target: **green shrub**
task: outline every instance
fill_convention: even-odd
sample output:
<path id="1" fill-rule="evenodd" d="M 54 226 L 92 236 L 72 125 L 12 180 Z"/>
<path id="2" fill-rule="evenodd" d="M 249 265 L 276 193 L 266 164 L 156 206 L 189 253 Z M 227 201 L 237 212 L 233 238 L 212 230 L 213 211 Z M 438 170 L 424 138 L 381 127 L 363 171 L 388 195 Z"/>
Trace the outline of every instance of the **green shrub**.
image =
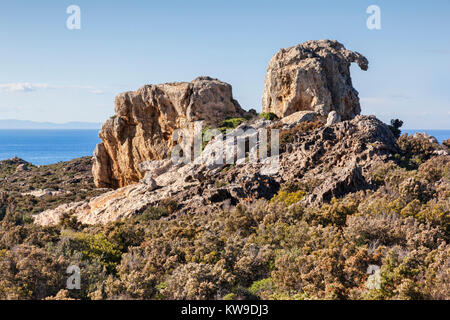
<path id="1" fill-rule="evenodd" d="M 250 293 L 262 299 L 266 299 L 270 297 L 274 290 L 273 291 L 273 286 L 274 286 L 272 278 L 267 278 L 260 280 L 256 281 L 252 284 L 248 290 Z"/>
<path id="2" fill-rule="evenodd" d="M 139 220 L 145 221 L 152 220 L 157 220 L 163 217 L 165 217 L 169 215 L 169 213 L 168 209 L 163 207 L 157 206 L 148 206 L 142 213 L 139 218 Z"/>
<path id="3" fill-rule="evenodd" d="M 403 121 L 402 121 L 398 119 L 392 119 L 390 123 L 389 128 L 395 137 L 396 138 L 398 139 L 399 138 L 401 134 L 401 130 L 400 129 L 403 125 Z"/>
<path id="4" fill-rule="evenodd" d="M 237 299 L 237 295 L 234 293 L 230 293 L 226 295 L 221 299 L 226 300 L 235 300 Z"/>
<path id="5" fill-rule="evenodd" d="M 85 260 L 99 261 L 109 272 L 114 272 L 116 267 L 120 262 L 121 257 L 122 253 L 117 246 L 116 246 L 109 241 L 104 234 L 98 233 L 93 235 L 82 232 L 65 231 L 62 235 L 69 238 L 77 243 L 82 254 Z"/>
<path id="6" fill-rule="evenodd" d="M 220 123 L 218 129 L 223 133 L 224 133 L 229 129 L 234 129 L 247 120 L 244 118 L 228 118 Z"/>
<path id="7" fill-rule="evenodd" d="M 234 129 L 244 122 L 248 120 L 244 118 L 228 118 L 219 123 L 219 125 L 216 129 L 222 134 L 227 134 L 225 133 L 229 130 L 233 130 Z M 213 137 L 213 133 L 215 132 L 211 130 L 214 129 L 207 125 L 202 130 L 202 150 L 204 149 L 206 145 L 210 142 Z"/>
<path id="8" fill-rule="evenodd" d="M 439 149 L 439 144 L 431 141 L 427 138 L 422 136 L 410 136 L 407 134 L 403 134 L 397 141 L 398 146 L 401 152 L 395 156 L 397 163 L 401 166 L 409 170 L 416 169 L 423 163 L 431 158 L 435 150 Z"/>
<path id="9" fill-rule="evenodd" d="M 272 203 L 277 202 L 281 202 L 288 206 L 298 202 L 302 200 L 306 194 L 304 191 L 299 190 L 299 191 L 294 192 L 280 191 L 270 200 Z"/>
<path id="10" fill-rule="evenodd" d="M 260 114 L 260 117 L 263 119 L 272 121 L 277 120 L 279 119 L 277 115 L 275 113 L 269 112 L 264 112 Z"/>
<path id="11" fill-rule="evenodd" d="M 160 219 L 160 218 L 168 216 L 173 213 L 177 210 L 178 206 L 177 202 L 170 198 L 166 198 L 168 199 L 164 199 L 156 206 L 148 206 L 141 214 L 138 219 L 141 221 L 156 220 Z"/>
<path id="12" fill-rule="evenodd" d="M 223 180 L 216 180 L 214 184 L 215 188 L 222 188 L 228 185 L 229 183 L 227 181 Z"/>

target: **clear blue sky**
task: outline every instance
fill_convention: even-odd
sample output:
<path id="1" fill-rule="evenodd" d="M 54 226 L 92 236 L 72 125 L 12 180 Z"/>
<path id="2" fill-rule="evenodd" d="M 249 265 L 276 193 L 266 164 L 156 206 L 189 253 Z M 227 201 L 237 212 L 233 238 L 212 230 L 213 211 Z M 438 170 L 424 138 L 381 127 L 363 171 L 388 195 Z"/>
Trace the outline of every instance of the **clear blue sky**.
<path id="1" fill-rule="evenodd" d="M 114 96 L 122 91 L 135 90 L 145 84 L 179 81 L 189 81 L 202 74 L 218 78 L 233 85 L 234 96 L 244 108 L 260 110 L 265 72 L 269 60 L 279 49 L 314 39 L 335 39 L 344 43 L 347 48 L 364 54 L 370 60 L 370 69 L 366 73 L 352 66 L 353 84 L 360 93 L 363 113 L 376 115 L 384 121 L 394 118 L 404 119 L 406 128 L 429 129 L 450 129 L 450 0 L 418 1 L 354 0 L 304 1 L 230 0 L 226 1 L 212 0 L 155 1 L 47 0 L 34 1 L 17 0 L 0 2 L 0 119 L 12 118 L 26 120 L 62 122 L 71 121 L 105 121 L 113 112 Z M 382 30 L 371 30 L 366 29 L 367 7 L 373 3 L 381 8 Z M 73 4 L 81 7 L 81 30 L 68 30 L 66 8 Z"/>

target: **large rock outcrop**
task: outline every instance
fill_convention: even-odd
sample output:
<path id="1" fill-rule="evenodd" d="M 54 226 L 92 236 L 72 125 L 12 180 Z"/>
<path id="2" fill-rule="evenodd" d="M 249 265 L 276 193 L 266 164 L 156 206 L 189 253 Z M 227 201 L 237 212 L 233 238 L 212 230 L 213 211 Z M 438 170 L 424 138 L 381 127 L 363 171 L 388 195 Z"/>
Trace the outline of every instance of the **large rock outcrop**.
<path id="1" fill-rule="evenodd" d="M 115 190 L 89 200 L 63 205 L 55 209 L 48 210 L 35 216 L 35 223 L 42 225 L 57 224 L 64 214 L 73 213 L 80 222 L 87 224 L 102 224 L 126 218 L 143 212 L 150 207 L 162 205 L 166 199 L 170 199 L 177 204 L 176 213 L 206 213 L 218 210 L 223 210 L 242 202 L 254 201 L 258 199 L 271 199 L 279 190 L 281 185 L 291 182 L 308 187 L 308 195 L 304 198 L 305 204 L 316 205 L 329 201 L 334 197 L 342 197 L 349 193 L 378 187 L 371 179 L 371 171 L 387 160 L 396 152 L 395 139 L 389 128 L 375 117 L 359 116 L 355 119 L 304 131 L 287 124 L 283 126 L 280 134 L 289 138 L 281 144 L 279 162 L 275 171 L 269 157 L 267 161 L 249 162 L 233 165 L 220 164 L 213 160 L 217 157 L 215 150 L 224 144 L 218 137 L 206 146 L 202 153 L 203 163 L 175 164 L 168 160 L 153 160 L 141 164 L 141 170 L 147 172 L 143 180 L 139 183 Z M 243 124 L 234 130 L 244 130 L 244 136 L 249 138 L 261 129 L 272 127 L 272 121 L 260 120 L 250 125 Z M 225 145 L 224 154 L 238 150 Z"/>
<path id="2" fill-rule="evenodd" d="M 353 88 L 350 73 L 350 64 L 355 61 L 363 71 L 368 69 L 368 60 L 359 53 L 346 50 L 342 44 L 336 41 L 326 40 L 319 41 L 311 41 L 278 51 L 270 61 L 267 71 L 262 102 L 263 112 L 271 112 L 282 118 L 296 112 L 310 110 L 325 116 L 332 111 L 336 111 L 342 120 L 350 120 L 360 113 L 360 105 L 357 91 Z"/>
<path id="3" fill-rule="evenodd" d="M 191 82 L 169 83 L 158 85 L 147 85 L 134 92 L 127 92 L 118 95 L 115 100 L 115 115 L 106 121 L 99 133 L 102 143 L 98 145 L 94 153 L 94 159 L 93 172 L 95 183 L 98 187 L 116 188 L 121 187 L 137 182 L 144 177 L 139 168 L 140 163 L 149 160 L 169 158 L 172 148 L 178 143 L 171 138 L 175 129 L 180 129 L 183 134 L 184 143 L 193 138 L 195 121 L 204 121 L 204 125 L 215 126 L 221 121 L 228 117 L 242 116 L 245 112 L 233 98 L 231 85 L 208 77 L 199 77 Z"/>

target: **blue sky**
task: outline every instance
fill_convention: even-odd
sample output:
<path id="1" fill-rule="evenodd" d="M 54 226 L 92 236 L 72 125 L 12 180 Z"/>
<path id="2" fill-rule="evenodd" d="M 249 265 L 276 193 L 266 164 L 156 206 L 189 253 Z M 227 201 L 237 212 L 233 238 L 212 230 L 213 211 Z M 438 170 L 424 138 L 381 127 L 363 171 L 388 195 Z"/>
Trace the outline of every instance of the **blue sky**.
<path id="1" fill-rule="evenodd" d="M 46 0 L 34 1 L 16 0 L 0 2 L 0 119 L 14 118 L 24 120 L 63 122 L 70 121 L 89 121 L 102 122 L 112 115 L 114 96 L 123 91 L 135 90 L 145 84 L 179 81 L 189 81 L 200 75 L 208 75 L 232 84 L 235 97 L 245 109 L 255 108 L 260 111 L 265 72 L 270 59 L 279 49 L 314 39 L 337 39 L 348 48 L 363 54 L 371 61 L 369 71 L 363 72 L 356 66 L 352 67 L 353 84 L 360 93 L 363 114 L 374 114 L 386 122 L 397 117 L 405 121 L 405 128 L 430 129 L 450 129 L 450 0 L 420 1 L 345 0 L 285 1 L 252 0 L 228 1 L 211 0 L 157 1 Z M 366 29 L 367 7 L 374 4 L 381 8 L 382 30 Z M 81 30 L 66 29 L 67 7 L 74 4 L 81 8 Z"/>

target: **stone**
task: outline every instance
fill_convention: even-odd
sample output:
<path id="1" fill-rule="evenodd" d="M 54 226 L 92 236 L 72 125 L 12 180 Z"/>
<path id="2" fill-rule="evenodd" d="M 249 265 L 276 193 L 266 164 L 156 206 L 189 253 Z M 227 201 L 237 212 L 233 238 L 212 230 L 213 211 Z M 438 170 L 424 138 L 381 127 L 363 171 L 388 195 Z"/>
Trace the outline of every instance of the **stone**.
<path id="1" fill-rule="evenodd" d="M 446 150 L 436 150 L 432 153 L 437 155 L 440 156 L 445 156 L 449 155 L 449 152 Z"/>
<path id="2" fill-rule="evenodd" d="M 20 172 L 29 171 L 28 165 L 25 163 L 21 163 L 23 164 L 19 164 L 16 168 L 15 172 L 17 173 Z"/>
<path id="3" fill-rule="evenodd" d="M 339 114 L 335 111 L 332 111 L 328 114 L 327 121 L 326 125 L 329 126 L 333 125 L 341 121 L 341 118 Z"/>
<path id="4" fill-rule="evenodd" d="M 317 117 L 318 113 L 313 111 L 299 111 L 297 112 L 292 114 L 281 119 L 281 122 L 284 124 L 294 125 L 307 121 L 314 121 Z"/>
<path id="5" fill-rule="evenodd" d="M 158 85 L 147 85 L 134 92 L 126 92 L 118 95 L 115 100 L 115 115 L 106 121 L 99 133 L 102 142 L 96 148 L 94 155 L 93 175 L 96 186 L 104 188 L 117 188 L 139 182 L 145 174 L 139 170 L 139 165 L 144 161 L 167 159 L 170 155 L 172 150 L 178 143 L 183 151 L 190 152 L 190 150 L 185 150 L 192 140 L 196 129 L 195 122 L 200 121 L 205 126 L 215 127 L 223 120 L 229 117 L 242 117 L 245 113 L 237 101 L 233 99 L 231 85 L 208 77 L 200 77 L 190 82 L 169 83 Z M 177 128 L 182 135 L 182 139 L 172 139 L 172 135 Z"/>
<path id="6" fill-rule="evenodd" d="M 343 196 L 351 192 L 357 192 L 355 191 L 370 189 L 370 186 L 363 176 L 361 167 L 353 163 L 339 171 L 336 175 L 327 177 L 320 187 L 315 189 L 313 194 L 307 197 L 307 201 L 314 203 L 330 202 L 333 197 L 338 198 Z"/>
<path id="7" fill-rule="evenodd" d="M 353 88 L 350 73 L 350 64 L 355 61 L 363 71 L 368 69 L 368 60 L 359 53 L 348 50 L 338 41 L 326 40 L 318 41 L 309 41 L 286 49 L 282 49 L 275 54 L 269 63 L 265 79 L 264 91 L 262 100 L 263 112 L 273 112 L 280 118 L 288 116 L 299 111 L 314 111 L 323 116 L 334 110 L 341 116 L 342 120 L 349 120 L 361 113 L 358 92 Z"/>
<path id="8" fill-rule="evenodd" d="M 271 162 L 273 157 L 257 162 L 247 161 L 230 165 L 216 163 L 217 155 L 215 151 L 220 145 L 224 145 L 224 154 L 235 155 L 239 149 L 221 141 L 218 136 L 206 146 L 202 153 L 202 161 L 176 165 L 166 160 L 155 160 L 142 163 L 139 168 L 145 172 L 145 178 L 137 183 L 114 190 L 84 201 L 62 205 L 54 209 L 47 210 L 35 216 L 34 223 L 42 225 L 57 224 L 64 213 L 71 213 L 83 224 L 104 224 L 128 218 L 141 213 L 150 206 L 158 206 L 165 198 L 177 202 L 177 214 L 207 214 L 242 202 L 246 203 L 261 199 L 270 200 L 279 190 L 281 185 L 287 182 L 293 182 L 310 187 L 308 194 L 302 201 L 310 205 L 319 205 L 330 200 L 334 197 L 342 197 L 349 193 L 373 189 L 378 186 L 369 179 L 371 170 L 378 168 L 380 163 L 388 161 L 397 151 L 396 140 L 388 126 L 372 116 L 358 116 L 354 119 L 340 122 L 332 126 L 322 126 L 314 130 L 301 132 L 292 127 L 288 133 L 293 135 L 292 142 L 281 146 L 279 158 L 275 170 L 271 170 L 267 162 Z M 231 134 L 241 132 L 242 137 L 249 139 L 259 130 L 273 126 L 272 121 L 259 120 L 254 123 L 236 128 Z"/>
<path id="9" fill-rule="evenodd" d="M 166 172 L 173 166 L 173 163 L 171 159 L 166 159 L 162 160 L 154 160 L 146 161 L 142 163 L 139 164 L 139 169 L 141 172 L 145 172 L 145 176 L 150 176 L 154 178 L 157 177 Z"/>
<path id="10" fill-rule="evenodd" d="M 330 201 L 332 197 L 341 197 L 350 192 L 375 188 L 367 178 L 369 172 L 378 167 L 380 162 L 385 162 L 397 152 L 396 145 L 396 140 L 388 126 L 372 116 L 357 116 L 352 120 L 343 121 L 331 126 L 324 126 L 308 133 L 295 133 L 294 142 L 287 145 L 281 151 L 280 170 L 278 174 L 286 181 L 295 181 L 303 185 L 309 186 L 314 185 L 304 200 L 309 204 L 318 205 Z"/>
<path id="11" fill-rule="evenodd" d="M 29 195 L 34 197 L 39 198 L 46 196 L 56 196 L 65 194 L 69 194 L 72 192 L 60 190 L 54 191 L 56 190 L 42 189 L 38 189 L 40 190 L 29 191 L 31 192 L 22 193 L 22 195 Z"/>
<path id="12" fill-rule="evenodd" d="M 450 139 L 448 139 L 442 142 L 443 146 L 447 146 L 445 147 L 450 148 Z"/>
<path id="13" fill-rule="evenodd" d="M 428 141 L 433 144 L 439 144 L 438 140 L 435 137 L 431 136 L 424 132 L 418 132 L 413 135 L 413 138 L 419 139 L 423 139 Z"/>

